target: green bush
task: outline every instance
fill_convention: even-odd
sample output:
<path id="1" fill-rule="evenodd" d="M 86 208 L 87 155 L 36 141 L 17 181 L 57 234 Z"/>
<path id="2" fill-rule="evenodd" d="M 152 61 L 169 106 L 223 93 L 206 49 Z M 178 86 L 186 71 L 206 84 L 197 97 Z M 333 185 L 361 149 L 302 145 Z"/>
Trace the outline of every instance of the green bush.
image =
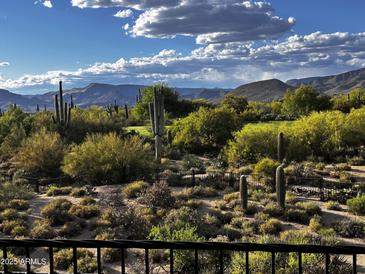
<path id="1" fill-rule="evenodd" d="M 97 266 L 96 259 L 92 251 L 87 249 L 78 249 L 77 256 L 77 266 L 80 273 L 92 273 L 97 270 Z M 65 270 L 69 272 L 73 272 L 73 253 L 72 249 L 62 249 L 57 252 L 55 252 L 54 257 L 54 264 L 56 269 Z"/>
<path id="2" fill-rule="evenodd" d="M 47 196 L 54 196 L 69 195 L 72 191 L 72 187 L 58 187 L 53 185 L 49 187 L 46 193 Z"/>
<path id="3" fill-rule="evenodd" d="M 69 222 L 68 222 L 63 225 L 59 231 L 59 236 L 64 237 L 73 237 L 81 233 L 85 225 L 86 224 L 81 221 L 77 220 Z"/>
<path id="4" fill-rule="evenodd" d="M 257 175 L 259 179 L 269 187 L 272 189 L 274 188 L 276 168 L 280 165 L 279 164 L 278 162 L 269 158 L 264 158 L 258 162 L 254 167 L 253 173 L 256 177 Z"/>
<path id="5" fill-rule="evenodd" d="M 51 225 L 61 225 L 68 221 L 72 220 L 73 215 L 70 215 L 69 211 L 72 206 L 72 203 L 66 199 L 60 198 L 58 198 L 52 201 L 42 208 L 41 213 L 42 216 L 50 221 Z"/>
<path id="6" fill-rule="evenodd" d="M 297 202 L 295 205 L 300 209 L 304 210 L 309 216 L 317 215 L 321 215 L 321 208 L 316 204 L 312 202 Z"/>
<path id="7" fill-rule="evenodd" d="M 272 218 L 265 222 L 260 225 L 259 229 L 260 233 L 265 234 L 275 234 L 275 235 L 279 233 L 282 229 L 281 223 L 279 220 L 275 219 Z"/>
<path id="8" fill-rule="evenodd" d="M 167 241 L 190 241 L 197 242 L 205 240 L 197 234 L 197 227 L 187 225 L 178 229 L 172 227 L 168 224 L 166 224 L 162 226 L 153 226 L 149 234 L 148 239 L 152 240 Z M 174 251 L 174 267 L 182 273 L 192 273 L 194 270 L 194 252 L 186 250 L 182 251 Z"/>
<path id="9" fill-rule="evenodd" d="M 322 228 L 321 220 L 320 216 L 316 215 L 314 217 L 310 219 L 309 224 L 309 229 L 313 232 L 319 232 Z"/>
<path id="10" fill-rule="evenodd" d="M 130 183 L 123 187 L 123 194 L 128 198 L 136 198 L 142 194 L 148 188 L 149 184 L 145 182 L 141 181 L 137 181 Z"/>
<path id="11" fill-rule="evenodd" d="M 9 182 L 5 182 L 0 184 L 0 201 L 4 203 L 6 206 L 13 200 L 19 200 L 17 199 L 23 200 L 27 200 L 33 197 L 33 194 L 29 189 L 26 184 L 22 183 Z"/>
<path id="12" fill-rule="evenodd" d="M 87 194 L 85 189 L 76 187 L 77 188 L 72 188 L 72 190 L 70 194 L 73 197 L 82 197 L 86 195 Z"/>
<path id="13" fill-rule="evenodd" d="M 15 156 L 15 162 L 17 167 L 26 171 L 36 174 L 47 176 L 54 176 L 59 175 L 61 163 L 63 159 L 64 155 L 64 145 L 60 136 L 58 133 L 48 132 L 43 129 L 42 130 L 33 134 L 29 138 L 25 139 L 19 151 Z"/>
<path id="14" fill-rule="evenodd" d="M 207 187 L 199 185 L 198 186 L 190 187 L 185 189 L 179 193 L 178 193 L 175 195 L 179 198 L 183 198 L 187 199 L 194 198 L 213 197 L 214 197 L 218 195 L 218 193 L 215 189 L 211 187 Z"/>
<path id="15" fill-rule="evenodd" d="M 30 207 L 29 202 L 23 199 L 13 199 L 15 200 L 11 200 L 9 204 L 9 207 L 17 210 L 25 210 L 29 208 Z"/>
<path id="16" fill-rule="evenodd" d="M 11 234 L 12 230 L 17 227 L 26 227 L 26 222 L 24 220 L 20 219 L 17 219 L 13 220 L 6 220 L 2 222 L 1 226 L 1 230 L 3 233 L 8 235 Z"/>
<path id="17" fill-rule="evenodd" d="M 66 155 L 64 160 L 63 171 L 67 174 L 74 177 L 80 176 L 86 182 L 91 184 L 110 183 L 119 183 L 148 176 L 150 176 L 152 170 L 153 164 L 151 149 L 150 145 L 143 143 L 142 139 L 136 136 L 123 139 L 113 132 L 106 135 L 97 134 L 88 136 L 82 144 L 73 147 L 70 152 Z"/>
<path id="18" fill-rule="evenodd" d="M 201 223 L 201 219 L 199 215 L 197 210 L 186 207 L 182 207 L 177 209 L 173 209 L 169 212 L 164 220 L 164 223 L 169 225 L 173 228 L 178 230 L 179 229 L 184 227 L 187 225 L 198 227 Z"/>
<path id="19" fill-rule="evenodd" d="M 14 227 L 11 231 L 11 233 L 10 233 L 13 238 L 22 237 L 27 237 L 28 235 L 28 230 L 26 226 L 21 225 L 19 226 Z"/>
<path id="20" fill-rule="evenodd" d="M 90 197 L 84 197 L 86 198 L 82 198 L 79 203 L 80 205 L 84 205 L 84 206 L 88 205 L 92 205 L 96 204 L 96 200 Z"/>
<path id="21" fill-rule="evenodd" d="M 365 215 L 365 195 L 362 195 L 355 198 L 350 199 L 347 201 L 347 205 L 349 209 L 350 212 L 357 215 Z"/>
<path id="22" fill-rule="evenodd" d="M 267 214 L 271 217 L 279 217 L 283 215 L 284 213 L 283 209 L 276 203 L 273 202 L 269 202 L 269 203 L 265 205 L 264 210 L 263 212 Z"/>
<path id="23" fill-rule="evenodd" d="M 203 161 L 199 158 L 196 156 L 192 154 L 186 154 L 188 155 L 184 155 L 182 159 L 183 162 L 182 162 L 184 170 L 188 171 L 193 168 L 198 170 L 199 171 L 203 171 L 205 170 L 205 166 Z"/>
<path id="24" fill-rule="evenodd" d="M 342 209 L 341 205 L 338 202 L 334 201 L 329 201 L 324 204 L 324 205 L 326 209 L 331 210 L 341 211 Z"/>
<path id="25" fill-rule="evenodd" d="M 285 214 L 286 219 L 290 222 L 293 222 L 307 225 L 309 221 L 309 217 L 308 213 L 304 210 L 298 209 L 289 209 Z"/>
<path id="26" fill-rule="evenodd" d="M 39 220 L 35 222 L 31 231 L 31 235 L 33 238 L 42 239 L 51 239 L 57 236 L 57 234 L 54 228 L 52 227 L 51 226 L 49 222 L 41 220 Z"/>
<path id="27" fill-rule="evenodd" d="M 200 108 L 198 111 L 191 113 L 186 117 L 180 120 L 173 125 L 173 129 L 174 137 L 173 144 L 176 145 L 182 149 L 187 151 L 196 153 L 216 151 L 224 146 L 228 140 L 232 138 L 232 133 L 238 129 L 238 116 L 232 109 L 222 108 L 216 108 L 212 109 L 206 108 Z"/>
<path id="28" fill-rule="evenodd" d="M 350 220 L 345 220 L 335 224 L 334 227 L 335 230 L 340 236 L 348 238 L 363 238 L 365 234 L 365 226 L 364 222 L 360 221 Z"/>
<path id="29" fill-rule="evenodd" d="M 69 213 L 70 215 L 85 219 L 89 219 L 95 217 L 99 214 L 99 210 L 97 206 L 95 205 L 72 205 L 70 209 L 69 208 Z"/>

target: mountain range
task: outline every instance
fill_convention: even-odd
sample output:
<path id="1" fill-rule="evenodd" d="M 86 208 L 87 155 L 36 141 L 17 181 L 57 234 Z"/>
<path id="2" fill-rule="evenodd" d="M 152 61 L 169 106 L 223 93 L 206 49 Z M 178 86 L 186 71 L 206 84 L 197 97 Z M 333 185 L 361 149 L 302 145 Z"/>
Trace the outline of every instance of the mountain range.
<path id="1" fill-rule="evenodd" d="M 342 94 L 346 93 L 352 89 L 357 87 L 361 87 L 365 88 L 365 68 L 330 76 L 293 79 L 284 82 L 277 79 L 272 79 L 254 82 L 242 85 L 232 90 L 216 88 L 211 89 L 205 88 L 175 88 L 181 98 L 188 99 L 206 99 L 213 102 L 217 102 L 223 98 L 225 94 L 229 93 L 240 96 L 245 96 L 252 101 L 269 101 L 282 98 L 287 89 L 293 90 L 303 84 L 313 86 L 318 92 L 329 95 Z M 86 107 L 92 105 L 105 105 L 113 103 L 115 101 L 119 104 L 135 105 L 138 90 L 147 87 L 142 85 L 135 85 L 129 84 L 119 85 L 115 85 L 99 83 L 92 83 L 85 87 L 81 88 L 75 88 L 64 91 L 65 100 L 69 101 L 72 95 L 75 104 L 81 107 Z M 42 108 L 45 104 L 48 108 L 53 106 L 53 98 L 57 91 L 48 92 L 43 94 L 33 95 L 21 95 L 0 88 L 0 108 L 4 109 L 11 104 L 17 104 L 27 111 L 35 111 L 37 104 Z"/>

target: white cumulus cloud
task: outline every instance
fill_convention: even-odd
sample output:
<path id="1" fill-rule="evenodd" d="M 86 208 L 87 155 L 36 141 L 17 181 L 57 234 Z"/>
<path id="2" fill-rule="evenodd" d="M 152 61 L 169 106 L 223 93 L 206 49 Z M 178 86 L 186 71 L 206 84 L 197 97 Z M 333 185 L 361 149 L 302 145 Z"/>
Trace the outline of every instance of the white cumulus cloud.
<path id="1" fill-rule="evenodd" d="M 122 10 L 118 11 L 115 15 L 114 13 L 114 17 L 123 18 L 127 18 L 132 16 L 133 15 L 133 11 L 130 9 L 124 9 L 126 10 Z"/>

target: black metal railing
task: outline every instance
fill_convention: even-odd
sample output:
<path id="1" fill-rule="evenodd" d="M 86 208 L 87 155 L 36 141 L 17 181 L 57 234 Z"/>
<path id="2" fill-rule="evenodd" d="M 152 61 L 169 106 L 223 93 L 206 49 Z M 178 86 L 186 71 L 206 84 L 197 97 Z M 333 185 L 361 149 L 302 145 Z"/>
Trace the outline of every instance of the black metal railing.
<path id="1" fill-rule="evenodd" d="M 103 267 L 101 257 L 101 248 L 115 248 L 120 250 L 121 274 L 126 273 L 126 268 L 125 253 L 127 249 L 140 249 L 144 250 L 145 269 L 140 271 L 146 273 L 150 273 L 150 259 L 149 251 L 159 249 L 169 250 L 169 272 L 174 274 L 174 252 L 181 250 L 190 250 L 194 252 L 194 272 L 199 274 L 199 264 L 198 253 L 204 251 L 214 251 L 218 252 L 219 269 L 218 273 L 224 273 L 224 257 L 225 253 L 232 251 L 245 253 L 245 273 L 249 273 L 249 253 L 258 251 L 271 253 L 271 273 L 275 273 L 276 269 L 275 257 L 277 253 L 296 253 L 298 256 L 298 274 L 303 273 L 302 255 L 307 253 L 316 254 L 324 254 L 325 258 L 324 267 L 325 273 L 330 273 L 330 255 L 348 255 L 352 256 L 352 273 L 357 273 L 357 255 L 361 254 L 365 254 L 365 246 L 332 246 L 310 245 L 270 244 L 242 243 L 208 242 L 178 242 L 144 241 L 116 240 L 109 241 L 95 240 L 22 240 L 0 239 L 0 246 L 3 252 L 3 259 L 6 259 L 10 248 L 20 248 L 24 249 L 26 258 L 31 260 L 30 253 L 31 248 L 47 248 L 49 257 L 49 273 L 55 273 L 54 260 L 54 249 L 59 248 L 72 248 L 72 257 L 73 273 L 78 273 L 77 258 L 78 253 L 78 248 L 85 248 L 96 249 L 97 273 L 99 274 L 103 273 Z M 27 261 L 25 274 L 34 273 L 31 268 L 31 263 Z M 3 273 L 11 273 L 7 265 L 3 263 Z"/>

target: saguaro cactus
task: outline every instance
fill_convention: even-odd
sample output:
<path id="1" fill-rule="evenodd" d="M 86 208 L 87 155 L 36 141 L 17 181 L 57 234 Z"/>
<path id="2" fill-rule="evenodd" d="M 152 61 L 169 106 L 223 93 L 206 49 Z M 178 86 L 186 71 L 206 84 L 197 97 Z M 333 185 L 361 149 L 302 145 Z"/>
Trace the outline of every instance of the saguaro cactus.
<path id="1" fill-rule="evenodd" d="M 36 108 L 36 112 L 39 112 L 40 108 L 39 109 L 39 104 L 37 104 Z"/>
<path id="2" fill-rule="evenodd" d="M 245 210 L 247 209 L 248 199 L 248 190 L 246 177 L 245 175 L 241 175 L 240 178 L 240 184 L 239 186 L 240 190 L 240 194 L 241 206 L 243 210 Z"/>
<path id="3" fill-rule="evenodd" d="M 58 127 L 61 134 L 64 134 L 65 130 L 69 127 L 71 119 L 71 108 L 69 107 L 68 106 L 67 102 L 63 103 L 63 98 L 62 81 L 60 81 L 59 84 L 59 94 L 56 94 L 54 98 L 55 116 L 53 115 L 52 117 L 53 121 Z"/>
<path id="4" fill-rule="evenodd" d="M 172 144 L 172 134 L 171 130 L 167 130 L 166 140 L 168 145 L 171 146 Z"/>
<path id="5" fill-rule="evenodd" d="M 164 97 L 162 88 L 158 88 L 154 87 L 153 92 L 154 96 L 153 97 L 153 103 L 149 103 L 149 108 L 151 123 L 152 131 L 155 138 L 155 158 L 157 162 L 161 162 L 162 148 L 162 139 L 164 128 Z"/>
<path id="6" fill-rule="evenodd" d="M 282 163 L 284 159 L 285 156 L 284 135 L 281 131 L 278 135 L 277 146 L 277 157 L 279 162 Z"/>
<path id="7" fill-rule="evenodd" d="M 276 172 L 276 187 L 277 201 L 279 206 L 284 209 L 285 207 L 285 198 L 286 190 L 285 181 L 285 177 L 283 165 L 281 165 L 277 167 Z"/>
<path id="8" fill-rule="evenodd" d="M 125 113 L 125 119 L 128 120 L 129 118 L 128 105 L 126 104 L 124 105 Z"/>

